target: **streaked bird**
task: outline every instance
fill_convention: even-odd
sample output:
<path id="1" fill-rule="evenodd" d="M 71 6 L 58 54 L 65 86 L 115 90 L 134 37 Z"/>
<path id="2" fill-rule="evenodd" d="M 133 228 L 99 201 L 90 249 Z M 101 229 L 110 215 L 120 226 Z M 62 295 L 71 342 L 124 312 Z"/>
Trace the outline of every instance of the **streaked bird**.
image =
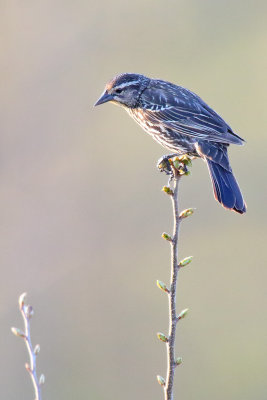
<path id="1" fill-rule="evenodd" d="M 242 214 L 246 211 L 246 206 L 237 182 L 234 176 L 229 162 L 227 150 L 230 144 L 240 145 L 244 143 L 243 139 L 233 132 L 230 126 L 197 95 L 189 90 L 166 81 L 155 79 L 151 79 L 143 75 L 130 73 L 124 73 L 114 77 L 106 86 L 104 92 L 94 106 L 109 102 L 114 103 L 124 107 L 133 119 L 160 144 L 179 156 L 185 154 L 196 157 L 201 157 L 207 164 L 212 182 L 215 197 L 225 208 L 230 209 Z"/>

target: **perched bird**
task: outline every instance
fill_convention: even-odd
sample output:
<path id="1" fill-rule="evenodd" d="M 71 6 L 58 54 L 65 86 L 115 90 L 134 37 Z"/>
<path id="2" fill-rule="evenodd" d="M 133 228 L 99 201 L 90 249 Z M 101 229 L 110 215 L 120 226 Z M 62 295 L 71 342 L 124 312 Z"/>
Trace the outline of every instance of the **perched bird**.
<path id="1" fill-rule="evenodd" d="M 229 125 L 198 96 L 189 90 L 166 81 L 155 79 L 151 79 L 143 75 L 130 73 L 124 73 L 114 77 L 106 86 L 104 92 L 95 105 L 99 105 L 109 101 L 124 107 L 136 122 L 159 143 L 179 156 L 183 154 L 202 158 L 207 164 L 213 185 L 214 196 L 224 207 L 242 214 L 246 211 L 246 205 L 229 163 L 227 151 L 229 144 L 243 145 L 244 140 L 232 131 Z"/>

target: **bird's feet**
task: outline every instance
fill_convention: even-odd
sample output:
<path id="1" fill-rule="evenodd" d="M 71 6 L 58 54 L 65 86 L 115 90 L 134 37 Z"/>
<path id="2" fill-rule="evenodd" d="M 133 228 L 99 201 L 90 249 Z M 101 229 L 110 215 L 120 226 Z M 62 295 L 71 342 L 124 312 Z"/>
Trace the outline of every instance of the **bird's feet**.
<path id="1" fill-rule="evenodd" d="M 160 158 L 157 163 L 157 168 L 158 168 L 160 172 L 165 172 L 169 177 L 168 185 L 170 185 L 171 182 L 174 177 L 174 176 L 170 161 L 172 156 L 173 157 L 177 155 L 176 154 L 173 154 L 169 155 L 165 155 Z"/>
<path id="2" fill-rule="evenodd" d="M 157 168 L 158 168 L 160 172 L 164 172 L 168 175 L 172 175 L 173 174 L 172 172 L 171 165 L 169 159 L 177 155 L 175 154 L 171 154 L 169 155 L 165 155 L 160 158 L 157 163 Z"/>
<path id="3" fill-rule="evenodd" d="M 165 155 L 160 158 L 157 163 L 157 168 L 158 168 L 160 172 L 164 172 L 168 175 L 173 175 L 173 172 L 172 167 L 173 167 L 178 171 L 180 175 L 186 174 L 190 173 L 189 172 L 187 167 L 192 165 L 191 159 L 187 154 L 180 156 L 176 154 L 168 154 L 170 155 Z"/>
<path id="4" fill-rule="evenodd" d="M 179 175 L 186 175 L 190 174 L 188 167 L 191 166 L 191 158 L 187 155 L 178 156 L 177 154 L 171 154 L 169 155 L 165 155 L 163 156 L 158 160 L 157 167 L 160 171 L 160 172 L 164 172 L 168 175 L 170 176 L 168 184 L 171 184 L 170 183 L 174 177 L 174 169 L 176 170 Z"/>

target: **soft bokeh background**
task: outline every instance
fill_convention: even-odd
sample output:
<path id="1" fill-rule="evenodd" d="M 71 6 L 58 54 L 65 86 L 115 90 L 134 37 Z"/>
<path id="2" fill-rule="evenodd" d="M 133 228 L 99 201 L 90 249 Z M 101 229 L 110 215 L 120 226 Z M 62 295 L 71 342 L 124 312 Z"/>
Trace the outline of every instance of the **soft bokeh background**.
<path id="1" fill-rule="evenodd" d="M 226 211 L 214 201 L 206 165 L 200 160 L 195 162 L 191 176 L 183 180 L 181 187 L 181 204 L 183 208 L 191 206 L 198 208 L 195 216 L 184 222 L 181 232 L 180 257 L 195 255 L 195 262 L 180 274 L 178 308 L 190 307 L 190 316 L 179 325 L 177 352 L 185 362 L 177 371 L 175 387 L 177 399 L 250 400 L 266 400 L 267 336 L 266 199 L 267 65 L 267 1 L 165 1 L 151 0 L 130 2 L 116 1 L 3 0 L 0 5 L 2 49 L 1 54 L 1 144 L 0 149 L 1 259 L 0 303 L 1 332 L 0 399 L 33 399 L 31 383 L 23 366 L 27 358 L 23 342 L 11 335 L 10 326 L 23 326 L 16 302 L 19 295 L 26 290 L 35 310 L 32 326 L 33 341 L 42 344 L 38 363 L 39 371 L 46 374 L 43 399 L 162 399 L 162 390 L 156 382 L 156 374 L 165 374 L 165 346 L 157 342 L 156 331 L 167 331 L 167 297 L 156 288 L 156 278 L 167 282 L 169 275 L 169 245 L 160 238 L 162 232 L 171 230 L 171 206 L 168 198 L 160 192 L 167 179 L 155 169 L 156 160 L 166 152 L 137 126 L 122 109 L 109 105 L 92 108 L 109 78 L 120 72 L 138 72 L 175 82 L 195 91 L 223 116 L 238 134 L 248 140 L 245 147 L 232 146 L 230 153 L 232 165 L 248 204 L 248 214 L 242 216 Z"/>

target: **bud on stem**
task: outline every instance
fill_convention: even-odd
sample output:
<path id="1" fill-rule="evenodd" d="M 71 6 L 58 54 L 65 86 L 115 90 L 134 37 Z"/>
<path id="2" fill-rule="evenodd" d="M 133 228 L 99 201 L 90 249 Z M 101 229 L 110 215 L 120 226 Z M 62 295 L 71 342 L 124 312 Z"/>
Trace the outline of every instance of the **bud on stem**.
<path id="1" fill-rule="evenodd" d="M 182 310 L 178 316 L 177 315 L 177 320 L 179 320 L 185 318 L 185 317 L 187 314 L 189 310 L 187 307 L 186 309 Z"/>
<path id="2" fill-rule="evenodd" d="M 180 261 L 181 262 L 177 265 L 180 267 L 184 267 L 188 265 L 190 262 L 191 264 L 191 262 L 193 258 L 193 256 L 188 256 L 190 257 L 187 257 Z"/>
<path id="3" fill-rule="evenodd" d="M 182 219 L 186 218 L 190 216 L 195 212 L 193 211 L 196 209 L 193 208 L 189 208 L 184 210 L 180 213 L 179 218 Z"/>
<path id="4" fill-rule="evenodd" d="M 31 375 L 33 371 L 32 372 L 30 365 L 27 363 L 25 363 L 25 367 L 27 371 L 28 371 Z"/>
<path id="5" fill-rule="evenodd" d="M 20 295 L 19 300 L 19 305 L 20 309 L 22 309 L 24 305 L 25 299 L 25 298 L 27 294 L 25 291 L 24 293 Z"/>
<path id="6" fill-rule="evenodd" d="M 163 238 L 168 241 L 172 241 L 172 240 L 171 236 L 166 233 L 165 231 L 163 234 L 162 232 L 162 238 Z"/>
<path id="7" fill-rule="evenodd" d="M 192 165 L 192 161 L 191 161 L 190 157 L 186 156 L 188 155 L 184 155 L 179 158 L 180 162 L 181 162 L 185 165 L 191 166 Z"/>
<path id="8" fill-rule="evenodd" d="M 40 350 L 40 346 L 41 345 L 37 344 L 34 349 L 34 353 L 35 355 L 39 354 Z"/>
<path id="9" fill-rule="evenodd" d="M 164 292 L 169 293 L 169 289 L 165 283 L 161 281 L 157 280 L 157 284 L 158 288 L 159 288 L 164 291 Z"/>
<path id="10" fill-rule="evenodd" d="M 164 387 L 165 385 L 165 380 L 162 376 L 158 375 L 157 376 L 157 380 L 160 385 Z"/>
<path id="11" fill-rule="evenodd" d="M 166 186 L 163 186 L 162 191 L 169 195 L 173 195 L 173 191 L 170 187 Z"/>
<path id="12" fill-rule="evenodd" d="M 177 366 L 181 364 L 182 363 L 182 359 L 183 358 L 179 357 L 177 358 L 176 358 L 175 362 L 175 366 Z"/>
<path id="13" fill-rule="evenodd" d="M 172 164 L 175 168 L 175 169 L 179 171 L 179 170 L 182 166 L 178 157 L 176 157 L 173 161 L 172 159 Z"/>
<path id="14" fill-rule="evenodd" d="M 168 339 L 167 336 L 160 332 L 158 332 L 157 335 L 158 339 L 161 340 L 161 341 L 166 343 L 167 341 L 168 343 Z"/>
<path id="15" fill-rule="evenodd" d="M 18 328 L 12 327 L 11 330 L 14 335 L 20 337 L 24 339 L 26 338 L 25 333 L 23 332 Z"/>

